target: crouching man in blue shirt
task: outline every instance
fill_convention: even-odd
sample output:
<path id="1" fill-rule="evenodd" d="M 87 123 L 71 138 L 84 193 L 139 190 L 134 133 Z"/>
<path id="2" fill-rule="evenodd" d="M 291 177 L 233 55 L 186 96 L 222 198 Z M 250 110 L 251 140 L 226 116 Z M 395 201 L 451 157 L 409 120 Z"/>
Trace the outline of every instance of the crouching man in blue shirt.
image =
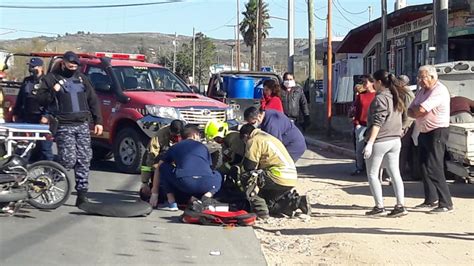
<path id="1" fill-rule="evenodd" d="M 159 162 L 156 168 L 153 181 L 152 195 L 150 199 L 150 203 L 153 207 L 157 207 L 159 186 L 161 185 L 167 197 L 168 202 L 157 208 L 172 211 L 177 211 L 178 209 L 174 193 L 183 193 L 190 196 L 200 198 L 204 196 L 210 198 L 220 189 L 222 181 L 220 173 L 211 169 L 212 162 L 210 153 L 205 145 L 200 142 L 200 133 L 198 127 L 193 125 L 186 125 L 182 133 L 183 140 L 171 147 L 163 158 Z"/>

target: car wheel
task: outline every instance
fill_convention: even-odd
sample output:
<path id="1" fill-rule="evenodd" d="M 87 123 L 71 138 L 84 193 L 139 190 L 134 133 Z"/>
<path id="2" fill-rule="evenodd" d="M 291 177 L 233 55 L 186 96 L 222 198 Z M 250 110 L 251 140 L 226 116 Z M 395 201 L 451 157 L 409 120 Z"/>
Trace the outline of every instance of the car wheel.
<path id="1" fill-rule="evenodd" d="M 114 156 L 115 162 L 119 170 L 122 172 L 133 174 L 137 174 L 140 173 L 141 159 L 146 149 L 146 137 L 142 134 L 136 130 L 132 128 L 127 128 L 120 130 L 114 143 Z"/>

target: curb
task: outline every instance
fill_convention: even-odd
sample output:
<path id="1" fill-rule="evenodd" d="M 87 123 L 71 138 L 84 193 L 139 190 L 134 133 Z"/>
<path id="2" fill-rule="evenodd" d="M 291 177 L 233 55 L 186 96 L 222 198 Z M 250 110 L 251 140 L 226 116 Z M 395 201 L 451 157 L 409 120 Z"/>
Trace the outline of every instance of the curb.
<path id="1" fill-rule="evenodd" d="M 305 135 L 306 142 L 310 145 L 314 146 L 323 150 L 335 153 L 341 155 L 346 156 L 352 159 L 356 158 L 355 157 L 355 152 L 352 150 L 341 147 L 325 142 L 316 139 L 312 137 L 306 136 Z"/>

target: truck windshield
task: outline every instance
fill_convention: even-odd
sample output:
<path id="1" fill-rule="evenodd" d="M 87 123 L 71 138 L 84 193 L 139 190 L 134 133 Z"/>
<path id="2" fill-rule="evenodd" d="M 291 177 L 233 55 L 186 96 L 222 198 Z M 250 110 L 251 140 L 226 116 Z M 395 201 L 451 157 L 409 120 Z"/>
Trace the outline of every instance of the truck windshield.
<path id="1" fill-rule="evenodd" d="M 121 67 L 114 67 L 114 72 L 122 86 L 123 90 L 127 91 L 134 90 L 166 91 L 181 92 L 192 92 L 185 84 L 185 83 L 169 70 L 165 68 L 156 68 L 125 66 Z"/>

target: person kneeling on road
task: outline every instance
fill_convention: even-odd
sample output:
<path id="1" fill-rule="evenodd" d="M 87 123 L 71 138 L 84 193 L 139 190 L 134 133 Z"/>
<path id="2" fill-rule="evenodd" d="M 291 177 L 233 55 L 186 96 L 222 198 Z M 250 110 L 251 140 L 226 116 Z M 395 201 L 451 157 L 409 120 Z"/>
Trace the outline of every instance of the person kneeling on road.
<path id="1" fill-rule="evenodd" d="M 299 196 L 293 189 L 297 182 L 297 173 L 295 164 L 284 146 L 280 141 L 271 135 L 256 128 L 250 124 L 246 124 L 241 128 L 240 133 L 241 138 L 246 144 L 246 150 L 243 165 L 244 171 L 248 172 L 260 169 L 264 171 L 256 178 L 252 173 L 245 173 L 240 176 L 242 182 L 246 188 L 246 194 L 253 210 L 260 218 L 268 218 L 269 215 L 279 215 L 284 214 L 291 217 L 298 208 L 305 214 L 311 214 L 311 208 L 307 196 Z"/>
<path id="2" fill-rule="evenodd" d="M 168 202 L 159 207 L 159 209 L 177 211 L 178 209 L 174 194 L 179 192 L 184 193 L 190 196 L 205 199 L 211 197 L 221 188 L 222 178 L 219 172 L 212 170 L 211 165 L 212 163 L 211 156 L 206 146 L 200 142 L 200 133 L 198 127 L 194 125 L 186 125 L 182 134 L 183 140 L 170 148 L 163 158 L 158 162 L 153 181 L 152 195 L 150 199 L 150 204 L 156 208 L 158 201 L 158 191 L 160 184 L 160 180 Z"/>
<path id="3" fill-rule="evenodd" d="M 151 189 L 154 171 L 157 164 L 171 146 L 181 141 L 181 133 L 184 127 L 184 122 L 180 120 L 173 120 L 170 124 L 163 127 L 159 129 L 156 133 L 156 135 L 152 137 L 142 158 L 141 175 L 141 180 L 142 184 L 140 190 L 140 198 L 145 201 L 149 201 L 151 194 Z"/>

